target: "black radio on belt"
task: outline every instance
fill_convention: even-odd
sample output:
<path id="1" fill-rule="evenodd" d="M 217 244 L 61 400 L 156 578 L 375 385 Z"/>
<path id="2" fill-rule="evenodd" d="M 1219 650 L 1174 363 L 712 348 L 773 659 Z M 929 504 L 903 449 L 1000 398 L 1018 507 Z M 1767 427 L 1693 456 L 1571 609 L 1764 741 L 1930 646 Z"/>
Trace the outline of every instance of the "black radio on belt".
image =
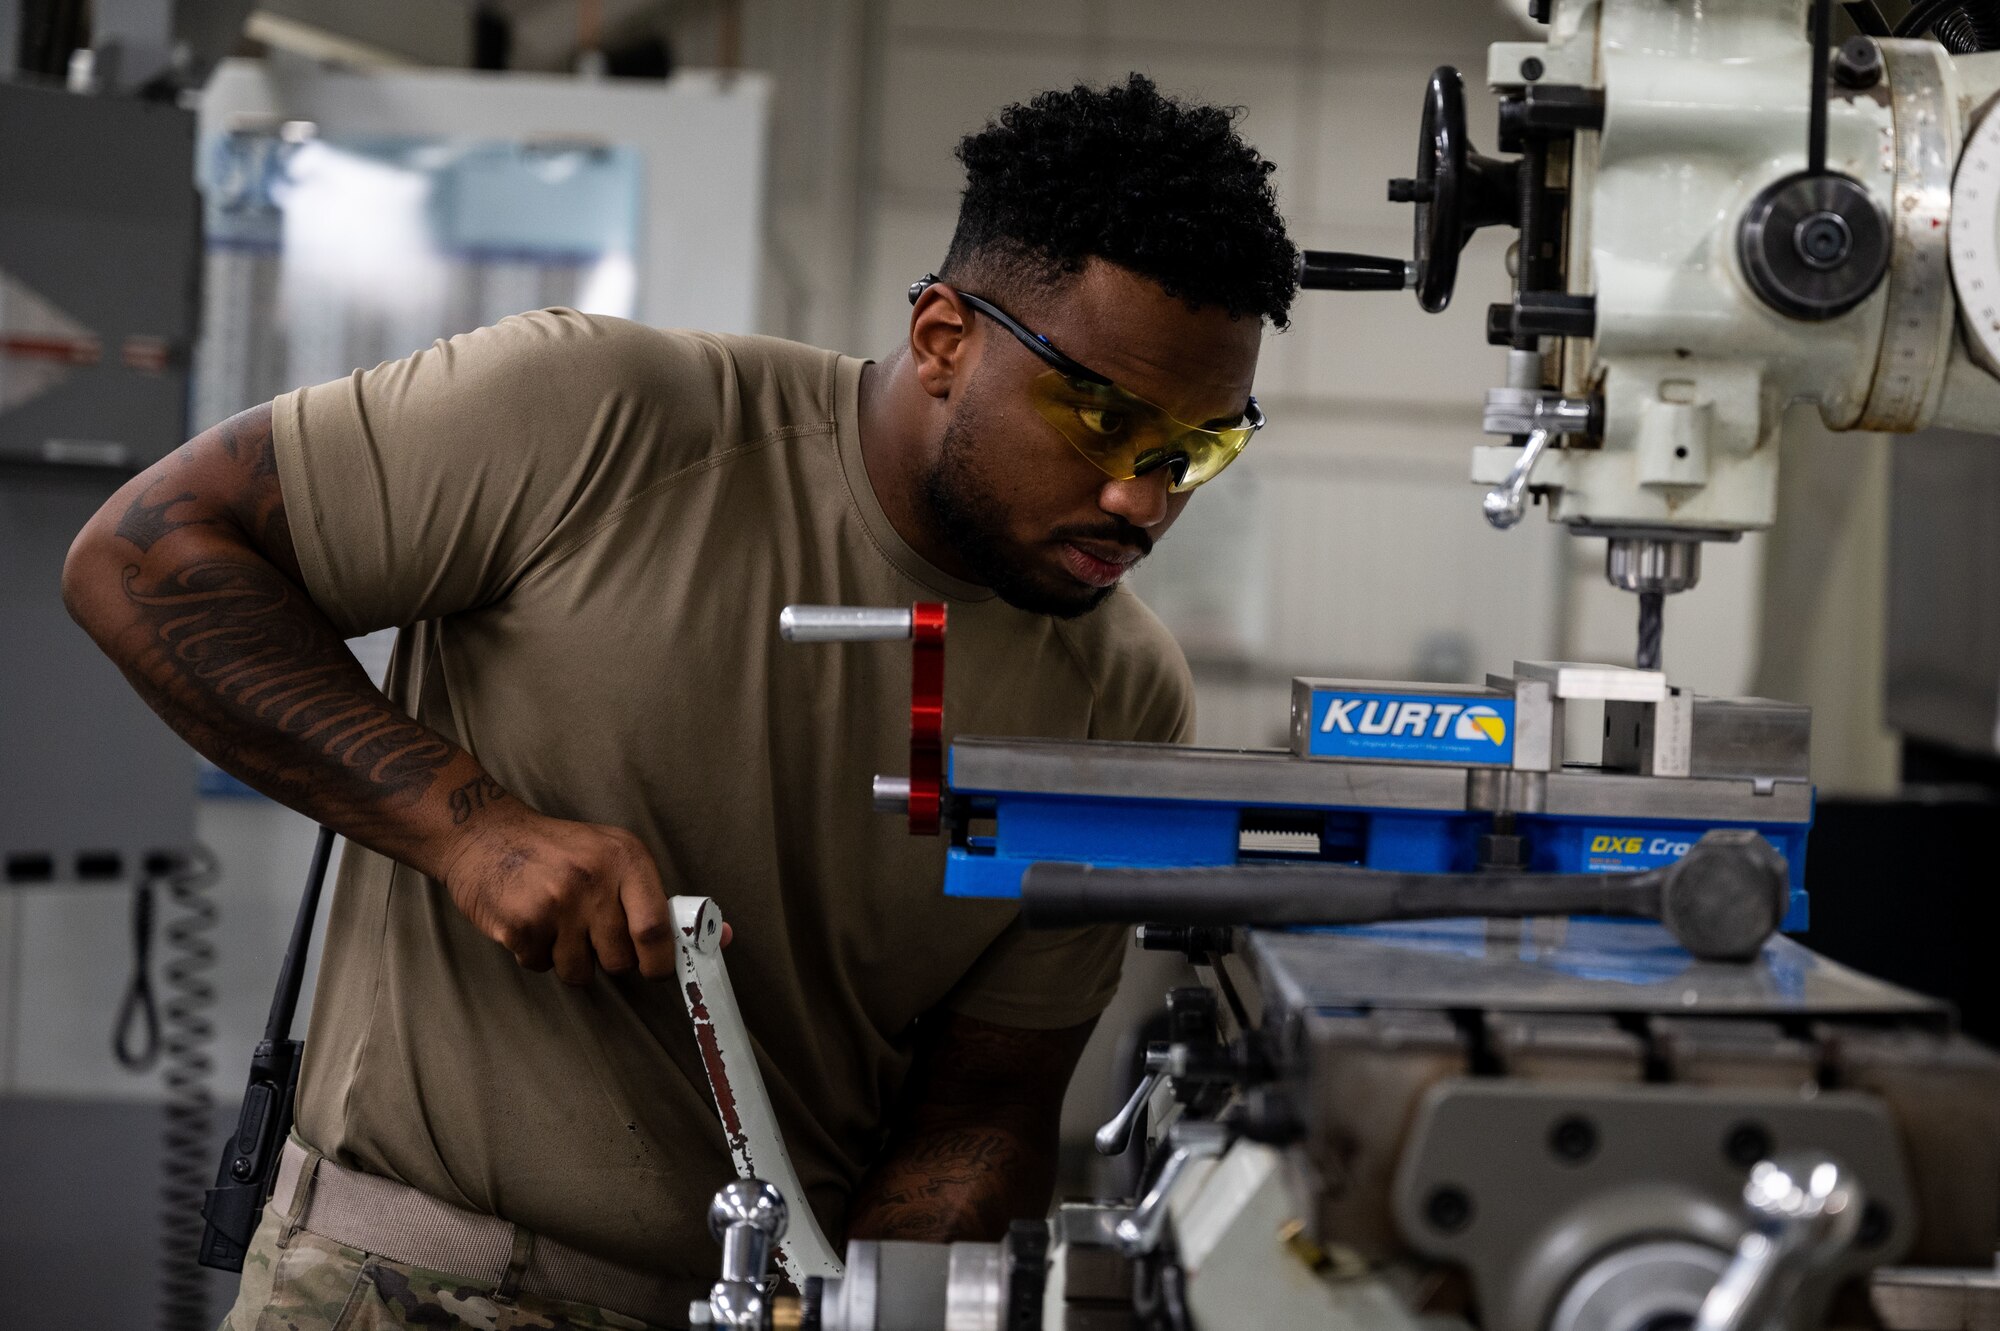
<path id="1" fill-rule="evenodd" d="M 273 1185 L 279 1156 L 290 1130 L 304 1044 L 290 1036 L 333 837 L 331 830 L 321 826 L 309 869 L 306 886 L 283 962 L 264 1034 L 253 1053 L 246 1091 L 235 1128 L 222 1153 L 215 1186 L 208 1191 L 201 1212 L 206 1223 L 197 1258 L 202 1266 L 239 1273 Z"/>

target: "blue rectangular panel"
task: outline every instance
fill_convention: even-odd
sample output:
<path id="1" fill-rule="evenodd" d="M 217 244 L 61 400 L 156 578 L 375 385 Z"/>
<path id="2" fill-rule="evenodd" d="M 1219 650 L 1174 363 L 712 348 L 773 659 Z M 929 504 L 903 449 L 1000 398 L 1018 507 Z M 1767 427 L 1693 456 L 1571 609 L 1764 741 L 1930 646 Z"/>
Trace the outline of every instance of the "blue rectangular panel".
<path id="1" fill-rule="evenodd" d="M 1510 698 L 1460 694 L 1389 693 L 1327 689 L 1312 691 L 1308 751 L 1311 756 L 1368 760 L 1509 766 L 1513 760 L 1514 701 Z"/>

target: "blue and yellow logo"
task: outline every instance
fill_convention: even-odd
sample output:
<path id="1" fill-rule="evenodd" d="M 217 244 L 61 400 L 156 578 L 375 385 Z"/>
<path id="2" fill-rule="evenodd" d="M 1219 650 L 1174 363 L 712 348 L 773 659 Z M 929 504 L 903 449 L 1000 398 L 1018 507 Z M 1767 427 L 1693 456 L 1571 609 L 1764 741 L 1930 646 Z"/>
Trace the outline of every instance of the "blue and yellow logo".
<path id="1" fill-rule="evenodd" d="M 1491 707 L 1474 705 L 1467 708 L 1457 719 L 1454 734 L 1456 738 L 1464 740 L 1485 739 L 1496 745 L 1505 744 L 1507 734 L 1507 721 Z"/>
<path id="2" fill-rule="evenodd" d="M 1512 761 L 1511 730 L 1514 702 L 1503 697 L 1475 703 L 1462 694 L 1450 695 L 1315 689 L 1312 696 L 1307 752 L 1312 756 L 1411 762 L 1426 762 L 1504 766 Z"/>

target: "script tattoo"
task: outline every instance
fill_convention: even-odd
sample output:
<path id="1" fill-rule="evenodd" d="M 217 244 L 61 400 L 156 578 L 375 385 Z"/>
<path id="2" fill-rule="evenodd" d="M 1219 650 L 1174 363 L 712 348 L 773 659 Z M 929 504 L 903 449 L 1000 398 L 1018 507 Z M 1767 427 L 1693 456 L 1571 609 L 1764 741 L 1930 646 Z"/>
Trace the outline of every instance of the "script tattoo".
<path id="1" fill-rule="evenodd" d="M 451 791 L 448 800 L 454 825 L 463 825 L 478 810 L 508 797 L 508 792 L 496 781 L 489 776 L 482 774 Z"/>
<path id="2" fill-rule="evenodd" d="M 454 747 L 384 702 L 332 631 L 316 624 L 310 605 L 290 582 L 269 566 L 223 558 L 192 561 L 148 583 L 137 566 L 126 566 L 122 581 L 124 595 L 151 632 L 151 643 L 137 673 L 153 693 L 178 706 L 159 709 L 171 718 L 192 698 L 212 698 L 230 710 L 223 727 L 259 721 L 308 746 L 316 759 L 332 759 L 355 783 L 345 794 L 373 801 L 407 802 L 419 798 L 454 755 Z M 233 756 L 254 767 L 266 783 L 295 798 L 326 793 L 317 760 L 310 768 L 284 768 L 232 744 Z"/>

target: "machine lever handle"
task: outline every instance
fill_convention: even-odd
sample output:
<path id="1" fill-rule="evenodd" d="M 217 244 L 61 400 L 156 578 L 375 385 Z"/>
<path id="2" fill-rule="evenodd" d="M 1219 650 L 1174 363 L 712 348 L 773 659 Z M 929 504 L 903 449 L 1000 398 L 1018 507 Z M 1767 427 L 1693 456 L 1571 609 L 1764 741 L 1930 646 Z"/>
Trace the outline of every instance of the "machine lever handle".
<path id="1" fill-rule="evenodd" d="M 1487 520 L 1495 529 L 1505 530 L 1517 524 L 1525 513 L 1526 493 L 1532 471 L 1555 436 L 1553 430 L 1540 426 L 1530 433 L 1520 455 L 1505 481 L 1488 492 L 1484 497 L 1482 507 Z"/>
<path id="2" fill-rule="evenodd" d="M 723 1247 L 720 1278 L 711 1289 L 704 1309 L 708 1325 L 759 1331 L 772 1325 L 772 1289 L 767 1267 L 776 1244 L 787 1232 L 789 1217 L 786 1202 L 778 1187 L 754 1178 L 739 1178 L 724 1186 L 714 1197 L 708 1215 L 710 1233 Z"/>
<path id="3" fill-rule="evenodd" d="M 1803 1280 L 1846 1248 L 1858 1232 L 1864 1200 L 1857 1182 L 1830 1157 L 1817 1153 L 1799 1153 L 1755 1164 L 1743 1193 L 1752 1226 L 1739 1242 L 1733 1259 L 1703 1301 L 1692 1331 L 1759 1331 L 1776 1311 L 1791 1305 Z"/>
<path id="4" fill-rule="evenodd" d="M 1097 1130 L 1094 1137 L 1094 1146 L 1099 1155 L 1114 1156 L 1123 1154 L 1129 1146 L 1139 1114 L 1150 1099 L 1165 1073 L 1169 1057 L 1168 1046 L 1156 1043 L 1148 1048 L 1145 1058 L 1146 1073 L 1118 1113 Z"/>
<path id="5" fill-rule="evenodd" d="M 1220 1156 L 1228 1143 L 1226 1134 L 1217 1123 L 1186 1123 L 1176 1130 L 1174 1149 L 1160 1170 L 1152 1186 L 1129 1215 L 1115 1226 L 1114 1235 L 1119 1252 L 1130 1259 L 1152 1252 L 1159 1244 L 1169 1215 L 1168 1198 L 1181 1176 L 1194 1161 Z"/>
<path id="6" fill-rule="evenodd" d="M 782 608 L 779 617 L 779 631 L 783 640 L 794 643 L 903 640 L 911 637 L 913 612 L 910 606 L 886 607 L 824 605 L 790 605 Z"/>
<path id="7" fill-rule="evenodd" d="M 1357 291 L 1412 289 L 1417 283 L 1417 268 L 1415 262 L 1391 257 L 1332 251 L 1301 250 L 1298 262 L 1298 285 L 1305 289 Z"/>

